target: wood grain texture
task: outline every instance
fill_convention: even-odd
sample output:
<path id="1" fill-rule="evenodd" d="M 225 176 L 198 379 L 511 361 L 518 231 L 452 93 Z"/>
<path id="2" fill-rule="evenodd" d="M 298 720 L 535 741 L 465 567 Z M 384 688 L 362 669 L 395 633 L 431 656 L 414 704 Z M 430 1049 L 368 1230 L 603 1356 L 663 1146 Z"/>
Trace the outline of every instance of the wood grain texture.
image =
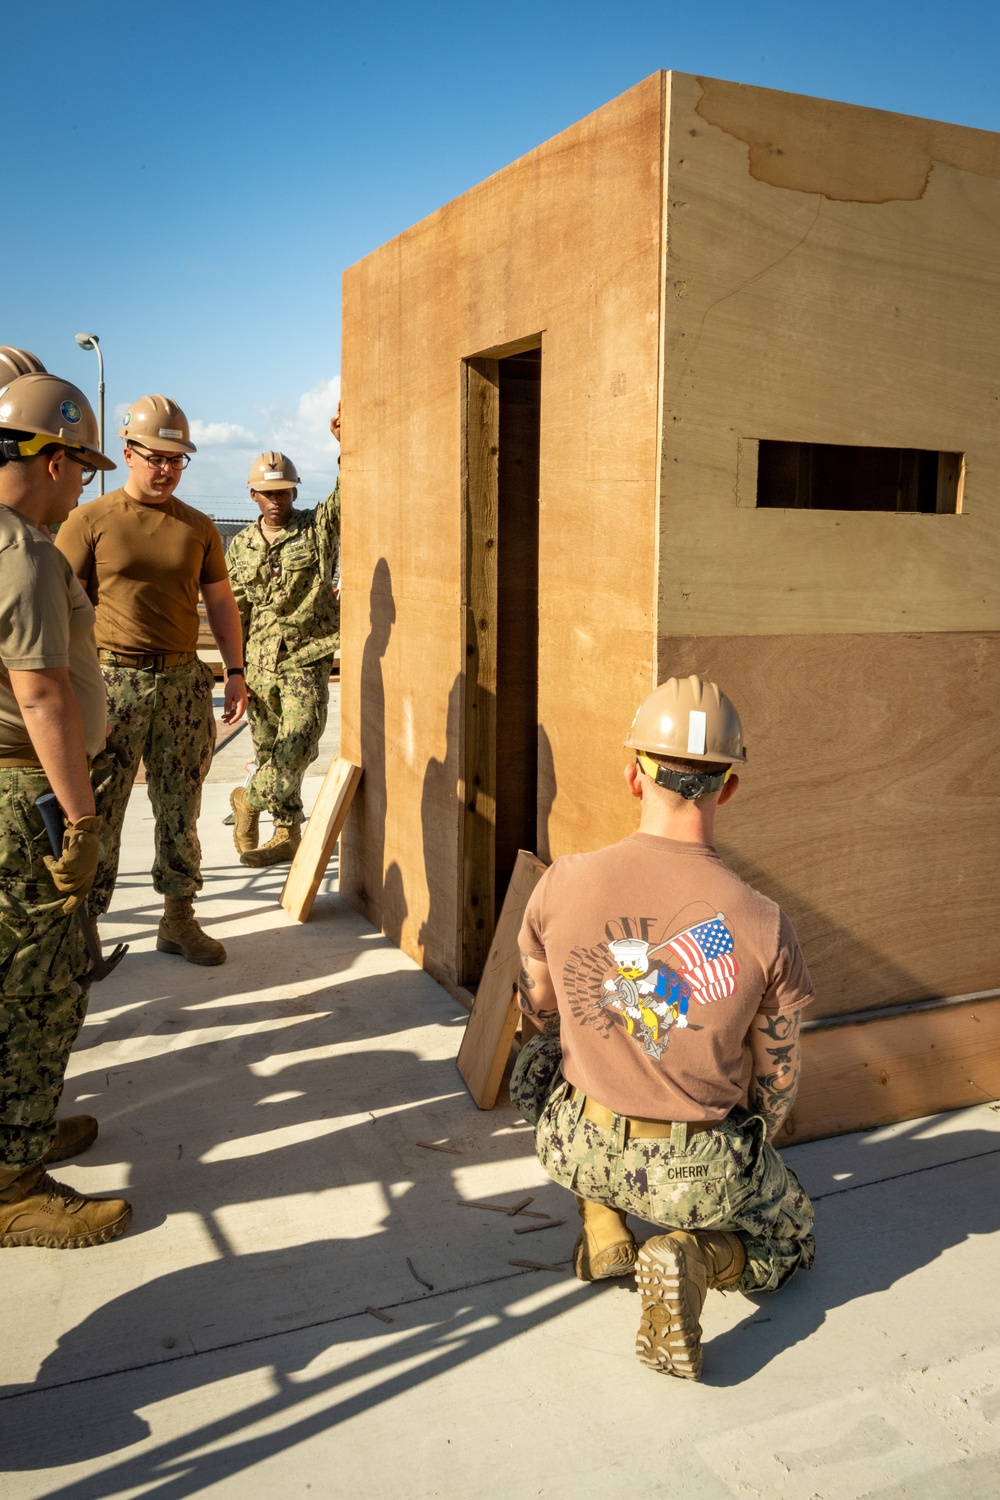
<path id="1" fill-rule="evenodd" d="M 660 677 L 698 672 L 719 683 L 739 708 L 749 754 L 736 799 L 720 810 L 716 830 L 718 851 L 748 882 L 779 902 L 795 923 L 819 997 L 809 1015 L 824 1016 L 900 1002 L 970 993 L 1000 985 L 1000 927 L 994 914 L 1000 873 L 1000 799 L 995 791 L 1000 758 L 996 729 L 996 699 L 1000 670 L 1000 635 L 906 635 L 669 638 L 660 642 Z"/>
<path id="2" fill-rule="evenodd" d="M 475 982 L 483 972 L 494 930 L 496 892 L 494 856 L 496 823 L 498 534 L 499 366 L 496 359 L 473 359 L 467 362 L 467 397 L 465 417 L 465 551 L 467 631 L 464 691 L 464 778 L 462 838 L 463 895 L 462 899 L 461 976 L 465 983 Z"/>
<path id="3" fill-rule="evenodd" d="M 518 936 L 526 904 L 547 866 L 528 851 L 520 851 L 516 862 L 487 961 L 458 1055 L 457 1066 L 477 1106 L 488 1110 L 494 1106 L 520 1015 L 516 995 L 516 985 L 520 964 Z"/>
<path id="4" fill-rule="evenodd" d="M 778 1146 L 840 1134 L 1000 1099 L 1000 999 L 991 999 L 802 1033 L 803 1068 L 801 1088 L 793 1110 L 779 1133 Z"/>
<path id="5" fill-rule="evenodd" d="M 660 634 L 763 634 L 1000 630 L 1000 446 L 996 441 L 996 394 L 1000 380 L 1000 262 L 994 247 L 1000 212 L 1000 135 L 676 73 L 671 75 L 667 169 L 668 237 L 664 322 L 664 399 L 659 584 Z M 966 454 L 962 514 L 921 515 L 761 510 L 748 503 L 740 449 L 755 439 L 927 449 Z"/>
<path id="6" fill-rule="evenodd" d="M 342 745 L 366 770 L 342 843 L 342 892 L 449 988 L 457 987 L 464 914 L 462 864 L 464 679 L 468 641 L 465 590 L 463 436 L 466 361 L 543 345 L 539 479 L 539 818 L 554 849 L 603 841 L 608 822 L 593 788 L 619 775 L 621 738 L 629 717 L 621 695 L 652 685 L 655 635 L 655 495 L 659 472 L 659 319 L 663 177 L 663 78 L 656 75 L 382 247 L 345 273 L 343 320 L 343 592 Z M 612 718 L 614 733 L 588 733 Z"/>
<path id="7" fill-rule="evenodd" d="M 304 922 L 308 920 L 322 879 L 344 825 L 355 792 L 362 775 L 361 768 L 338 756 L 330 765 L 289 870 L 280 898 L 280 905 L 297 921 Z"/>

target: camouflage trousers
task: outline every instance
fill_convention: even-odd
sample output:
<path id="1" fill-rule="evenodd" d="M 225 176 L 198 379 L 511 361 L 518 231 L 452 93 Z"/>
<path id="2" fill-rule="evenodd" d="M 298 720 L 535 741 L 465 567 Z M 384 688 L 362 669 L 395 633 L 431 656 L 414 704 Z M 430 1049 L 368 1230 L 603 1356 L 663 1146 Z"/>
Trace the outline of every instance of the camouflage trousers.
<path id="1" fill-rule="evenodd" d="M 196 831 L 203 783 L 214 753 L 215 737 L 212 696 L 214 676 L 207 664 L 196 658 L 160 672 L 106 664 L 102 667 L 108 695 L 109 729 L 107 751 L 114 756 L 112 773 L 97 790 L 97 811 L 104 815 L 99 866 L 90 900 L 90 910 L 99 916 L 108 910 L 116 882 L 124 815 L 141 759 L 144 763 L 155 823 L 152 880 L 156 892 L 177 899 L 191 898 L 202 887 L 200 842 Z"/>
<path id="2" fill-rule="evenodd" d="M 42 858 L 50 852 L 48 838 L 33 802 L 51 788 L 42 770 L 0 768 L 0 1169 L 32 1165 L 44 1155 L 55 1137 L 55 1117 L 69 1056 L 87 1009 L 87 990 L 79 981 L 90 966 L 78 919 L 66 916 Z"/>
<path id="3" fill-rule="evenodd" d="M 330 674 L 333 661 L 332 655 L 302 667 L 282 668 L 281 663 L 273 674 L 259 675 L 249 671 L 247 685 L 249 702 L 248 711 L 257 769 L 245 793 L 250 806 L 271 815 L 276 824 L 288 826 L 305 821 L 300 789 L 306 769 L 317 756 L 319 744 L 327 722 Z"/>
<path id="4" fill-rule="evenodd" d="M 733 1231 L 741 1238 L 747 1257 L 743 1275 L 728 1290 L 747 1292 L 775 1291 L 799 1268 L 807 1269 L 814 1259 L 813 1206 L 795 1176 L 766 1141 L 764 1120 L 737 1108 L 715 1127 L 690 1135 L 679 1128 L 674 1139 L 629 1139 L 623 1117 L 616 1117 L 615 1127 L 606 1131 L 582 1116 L 585 1096 L 563 1079 L 552 1093 L 536 1127 L 536 1149 L 541 1164 L 550 1177 L 582 1198 L 623 1210 L 664 1229 Z"/>

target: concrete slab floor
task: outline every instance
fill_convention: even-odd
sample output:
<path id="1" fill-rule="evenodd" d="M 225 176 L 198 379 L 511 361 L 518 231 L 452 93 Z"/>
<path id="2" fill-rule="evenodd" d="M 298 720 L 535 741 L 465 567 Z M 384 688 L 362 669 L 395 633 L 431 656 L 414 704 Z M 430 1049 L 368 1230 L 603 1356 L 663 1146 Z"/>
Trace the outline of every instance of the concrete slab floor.
<path id="1" fill-rule="evenodd" d="M 632 1355 L 638 1298 L 626 1282 L 581 1286 L 568 1265 L 576 1229 L 574 1205 L 537 1167 L 530 1133 L 506 1102 L 487 1114 L 474 1109 L 454 1068 L 465 1012 L 339 899 L 332 869 L 309 925 L 293 925 L 276 904 L 284 872 L 241 868 L 222 820 L 249 744 L 229 780 L 209 780 L 201 825 L 206 881 L 198 912 L 230 952 L 226 966 L 203 970 L 153 950 L 158 901 L 148 884 L 152 819 L 143 788 L 129 806 L 121 879 L 105 939 L 133 945 L 118 972 L 93 991 L 90 1014 L 73 1058 L 63 1110 L 91 1110 L 102 1122 L 98 1145 L 57 1174 L 87 1192 L 127 1192 L 136 1210 L 131 1232 L 116 1244 L 72 1254 L 30 1249 L 0 1256 L 5 1332 L 0 1360 L 0 1462 L 5 1500 L 155 1495 L 433 1497 L 595 1497 L 618 1492 L 687 1500 L 861 1500 L 994 1500 L 1000 1488 L 1000 1198 L 996 1191 L 1000 1114 L 991 1106 L 792 1149 L 786 1154 L 817 1202 L 818 1264 L 771 1299 L 711 1294 L 705 1311 L 706 1378 L 695 1385 L 648 1372 Z M 508 1206 L 531 1194 L 530 1210 L 564 1222 L 521 1235 L 541 1220 L 461 1206 L 470 1199 Z M 553 1271 L 518 1269 L 515 1258 L 550 1263 Z"/>

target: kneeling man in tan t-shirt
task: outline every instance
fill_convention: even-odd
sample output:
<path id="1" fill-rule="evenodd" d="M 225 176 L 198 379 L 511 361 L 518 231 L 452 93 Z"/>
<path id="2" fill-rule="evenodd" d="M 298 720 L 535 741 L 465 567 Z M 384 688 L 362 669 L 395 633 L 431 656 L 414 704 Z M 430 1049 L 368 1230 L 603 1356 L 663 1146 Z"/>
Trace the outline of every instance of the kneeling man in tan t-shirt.
<path id="1" fill-rule="evenodd" d="M 527 1118 L 537 1121 L 536 1148 L 548 1175 L 575 1193 L 584 1226 L 573 1257 L 577 1276 L 589 1280 L 634 1273 L 644 1302 L 635 1352 L 654 1369 L 697 1380 L 702 1366 L 700 1315 L 708 1286 L 749 1292 L 774 1290 L 813 1260 L 813 1206 L 769 1142 L 792 1106 L 799 1078 L 799 1011 L 813 997 L 810 978 L 791 924 L 774 902 L 755 891 L 722 864 L 712 845 L 716 809 L 734 796 L 745 751 L 737 711 L 715 684 L 694 677 L 662 683 L 637 711 L 626 744 L 637 753 L 625 779 L 642 806 L 639 832 L 609 848 L 556 860 L 529 901 L 521 930 L 520 1005 L 542 1032 L 520 1054 L 510 1092 Z M 638 1248 L 625 1220 L 628 1213 L 668 1230 Z M 747 1052 L 753 1062 L 748 1109 L 743 1107 Z"/>

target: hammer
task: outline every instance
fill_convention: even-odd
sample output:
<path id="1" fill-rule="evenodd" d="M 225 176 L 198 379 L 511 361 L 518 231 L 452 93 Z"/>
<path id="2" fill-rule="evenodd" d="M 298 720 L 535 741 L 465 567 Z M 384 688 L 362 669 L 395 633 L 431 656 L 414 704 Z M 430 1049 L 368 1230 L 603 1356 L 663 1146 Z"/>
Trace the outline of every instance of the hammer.
<path id="1" fill-rule="evenodd" d="M 85 940 L 92 967 L 83 978 L 83 983 L 98 982 L 109 976 L 128 950 L 128 944 L 118 943 L 109 958 L 104 957 L 99 940 L 87 914 L 86 908 L 83 903 L 76 912 Z M 53 853 L 57 859 L 61 856 L 65 818 L 63 811 L 56 797 L 51 791 L 39 797 L 34 804 L 43 820 Z"/>

